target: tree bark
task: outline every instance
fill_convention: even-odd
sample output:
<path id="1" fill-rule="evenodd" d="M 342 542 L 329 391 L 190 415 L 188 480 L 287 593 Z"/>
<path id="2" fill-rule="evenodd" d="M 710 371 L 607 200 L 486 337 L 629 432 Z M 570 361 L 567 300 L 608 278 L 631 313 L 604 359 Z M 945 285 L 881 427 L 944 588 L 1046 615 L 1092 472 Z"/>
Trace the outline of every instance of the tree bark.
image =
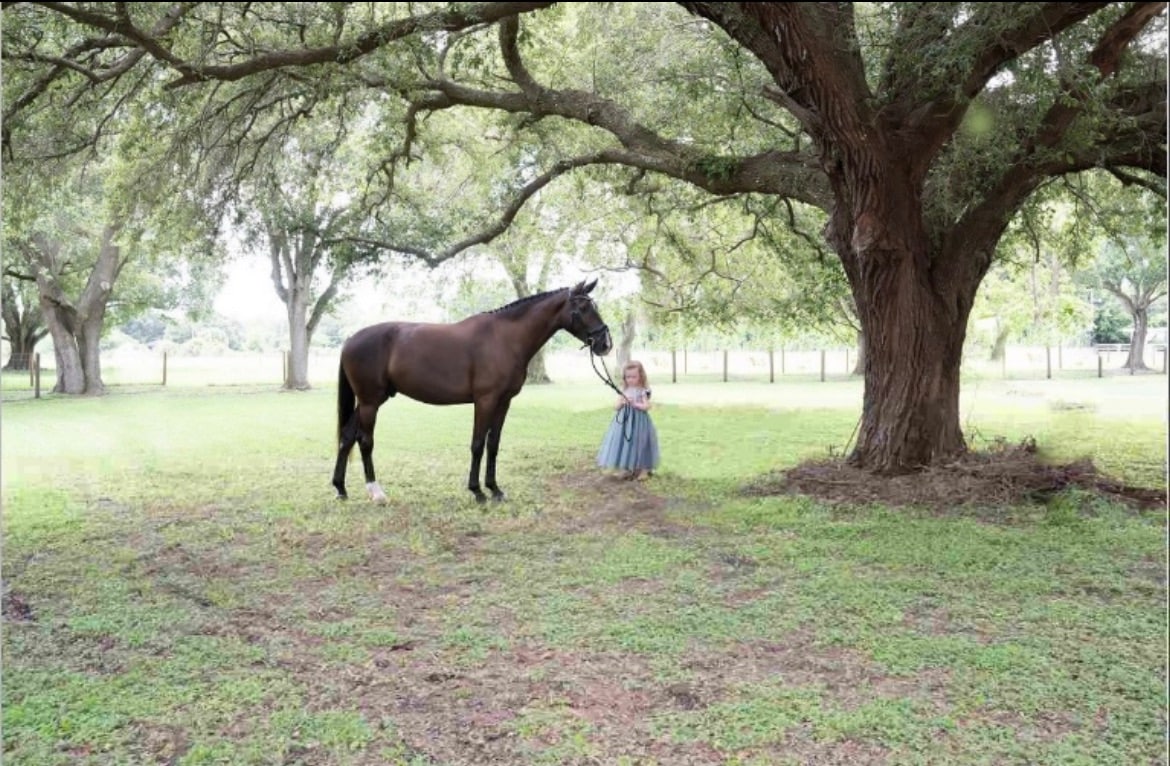
<path id="1" fill-rule="evenodd" d="M 546 366 L 544 349 L 542 347 L 533 357 L 528 364 L 526 376 L 526 383 L 535 384 L 546 384 L 551 383 L 551 379 L 547 371 Z"/>
<path id="2" fill-rule="evenodd" d="M 27 292 L 22 291 L 20 296 L 10 283 L 5 280 L 0 307 L 3 315 L 5 338 L 10 343 L 10 355 L 2 369 L 10 371 L 26 371 L 30 368 L 32 356 L 36 346 L 49 332 L 38 304 L 30 304 Z"/>
<path id="3" fill-rule="evenodd" d="M 866 343 L 863 409 L 856 445 L 848 460 L 853 465 L 882 474 L 906 473 L 962 455 L 967 450 L 959 419 L 960 367 L 967 326 L 975 292 L 990 263 L 990 253 L 978 261 L 982 268 L 950 269 L 958 260 L 953 252 L 932 252 L 921 213 L 920 188 L 903 166 L 872 155 L 867 147 L 847 171 L 830 173 L 840 198 L 853 204 L 836 206 L 826 233 L 841 260 L 850 283 Z M 961 247 L 979 246 L 968 239 Z"/>
<path id="4" fill-rule="evenodd" d="M 308 305 L 309 297 L 303 289 L 295 286 L 289 293 L 289 299 L 286 307 L 290 331 L 289 367 L 288 378 L 284 384 L 285 388 L 295 390 L 309 390 L 311 387 L 308 380 L 308 354 L 310 339 L 307 324 Z"/>
<path id="5" fill-rule="evenodd" d="M 1148 330 L 1149 316 L 1148 307 L 1135 307 L 1130 311 L 1134 327 L 1130 343 L 1129 351 L 1125 365 L 1127 369 L 1144 371 L 1149 369 L 1144 360 L 1144 352 Z"/>
<path id="6" fill-rule="evenodd" d="M 937 297 L 912 269 L 905 269 L 900 285 L 885 293 L 885 302 L 866 310 L 863 319 L 870 342 L 864 363 L 865 389 L 862 418 L 856 446 L 849 460 L 852 464 L 886 474 L 904 473 L 957 457 L 967 450 L 959 422 L 959 374 L 966 319 L 949 318 Z"/>
<path id="7" fill-rule="evenodd" d="M 310 333 L 308 325 L 311 282 L 316 263 L 314 250 L 316 238 L 307 232 L 302 232 L 299 237 L 280 231 L 274 225 L 269 227 L 269 241 L 272 266 L 272 275 L 278 295 L 285 305 L 289 328 L 289 353 L 288 376 L 282 387 L 291 390 L 310 390 L 307 373 Z"/>
<path id="8" fill-rule="evenodd" d="M 997 319 L 997 327 L 993 344 L 989 358 L 990 361 L 999 361 L 1003 359 L 1006 353 L 1006 345 L 1010 332 L 1005 323 Z"/>
<path id="9" fill-rule="evenodd" d="M 867 354 L 867 346 L 864 332 L 860 331 L 857 334 L 857 358 L 854 366 L 850 374 L 853 376 L 863 376 L 865 371 L 865 365 Z"/>
<path id="10" fill-rule="evenodd" d="M 109 224 L 103 229 L 98 247 L 98 255 L 79 298 L 75 302 L 69 298 L 59 280 L 61 268 L 61 243 L 42 234 L 33 234 L 28 254 L 34 266 L 41 311 L 53 340 L 58 375 L 52 392 L 73 395 L 102 395 L 106 390 L 101 376 L 100 343 L 106 309 L 115 283 L 126 261 L 116 240 L 121 227 Z"/>
<path id="11" fill-rule="evenodd" d="M 632 347 L 633 343 L 636 338 L 636 319 L 634 311 L 632 310 L 627 313 L 622 322 L 621 334 L 617 348 L 617 353 L 616 358 L 619 371 L 630 360 L 632 352 Z"/>
<path id="12" fill-rule="evenodd" d="M 53 342 L 56 371 L 56 379 L 52 392 L 71 395 L 82 395 L 85 391 L 85 381 L 84 370 L 74 328 L 76 319 L 74 310 L 56 303 L 42 293 L 42 308 Z"/>

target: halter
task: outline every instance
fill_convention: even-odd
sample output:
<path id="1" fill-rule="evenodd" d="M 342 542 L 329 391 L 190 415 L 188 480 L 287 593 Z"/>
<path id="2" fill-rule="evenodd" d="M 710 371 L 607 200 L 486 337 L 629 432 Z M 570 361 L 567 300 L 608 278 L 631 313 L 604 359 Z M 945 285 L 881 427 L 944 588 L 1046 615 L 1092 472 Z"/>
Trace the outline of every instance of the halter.
<path id="1" fill-rule="evenodd" d="M 589 347 L 591 355 L 594 353 L 592 351 L 594 340 L 603 334 L 609 332 L 608 326 L 603 322 L 597 327 L 586 331 L 585 336 L 585 346 Z M 596 308 L 589 296 L 580 295 L 571 297 L 570 300 L 573 304 L 570 316 L 570 325 L 583 321 L 580 309 L 576 305 L 577 299 L 582 298 L 594 307 L 596 314 Z"/>

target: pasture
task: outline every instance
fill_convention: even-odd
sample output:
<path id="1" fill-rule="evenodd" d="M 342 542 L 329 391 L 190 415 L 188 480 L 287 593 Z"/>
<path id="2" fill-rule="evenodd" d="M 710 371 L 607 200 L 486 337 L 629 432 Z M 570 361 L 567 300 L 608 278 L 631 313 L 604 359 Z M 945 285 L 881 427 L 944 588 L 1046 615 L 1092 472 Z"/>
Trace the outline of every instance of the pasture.
<path id="1" fill-rule="evenodd" d="M 378 415 L 376 463 L 389 505 L 336 501 L 329 483 L 335 452 L 335 388 L 292 394 L 264 388 L 165 389 L 81 399 L 7 401 L 0 420 L 3 493 L 3 757 L 10 764 L 393 764 L 397 766 L 507 764 L 1166 764 L 1166 516 L 1074 490 L 989 517 L 978 508 L 938 510 L 830 505 L 797 495 L 757 496 L 742 491 L 754 478 L 844 449 L 857 422 L 862 386 L 853 380 L 824 383 L 656 383 L 654 412 L 663 454 L 663 469 L 646 484 L 608 480 L 592 466 L 613 395 L 596 381 L 526 388 L 514 403 L 503 436 L 498 476 L 509 501 L 477 506 L 465 488 L 471 407 L 434 408 L 395 398 Z M 1166 378 L 1129 378 L 971 383 L 964 392 L 964 428 L 976 446 L 1033 436 L 1047 461 L 1091 458 L 1100 470 L 1131 484 L 1166 487 Z"/>

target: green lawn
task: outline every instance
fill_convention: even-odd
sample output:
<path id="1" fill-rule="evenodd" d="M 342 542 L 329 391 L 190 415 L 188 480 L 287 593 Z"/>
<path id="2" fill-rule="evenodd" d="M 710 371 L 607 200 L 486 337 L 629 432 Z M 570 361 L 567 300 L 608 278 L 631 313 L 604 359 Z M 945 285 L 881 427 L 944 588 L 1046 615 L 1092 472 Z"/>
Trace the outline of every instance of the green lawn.
<path id="1" fill-rule="evenodd" d="M 78 399 L 5 402 L 1 414 L 4 548 L 3 719 L 5 764 L 643 764 L 1164 764 L 1166 735 L 1166 518 L 1070 491 L 1043 507 L 1018 507 L 989 523 L 977 514 L 828 506 L 800 497 L 750 497 L 742 486 L 771 471 L 842 450 L 858 422 L 859 382 L 657 384 L 654 413 L 665 462 L 647 485 L 606 481 L 591 463 L 609 416 L 610 395 L 599 384 L 528 387 L 514 403 L 503 437 L 499 474 L 509 502 L 478 507 L 465 489 L 471 408 L 434 408 L 394 399 L 380 412 L 376 464 L 391 503 L 380 508 L 362 501 L 360 460 L 350 463 L 350 503 L 333 500 L 334 392 L 282 393 L 253 389 L 169 389 Z M 1076 381 L 982 382 L 964 390 L 964 429 L 976 444 L 1035 437 L 1046 460 L 1086 458 L 1132 485 L 1166 486 L 1166 378 L 1142 377 Z"/>

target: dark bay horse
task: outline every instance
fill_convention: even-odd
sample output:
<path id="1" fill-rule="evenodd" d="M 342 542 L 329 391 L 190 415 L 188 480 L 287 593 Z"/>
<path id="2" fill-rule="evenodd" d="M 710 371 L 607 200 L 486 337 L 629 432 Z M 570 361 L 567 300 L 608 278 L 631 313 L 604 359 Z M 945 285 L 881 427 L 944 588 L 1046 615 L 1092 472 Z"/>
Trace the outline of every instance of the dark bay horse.
<path id="1" fill-rule="evenodd" d="M 346 341 L 341 351 L 338 398 L 338 453 L 332 483 L 341 499 L 346 499 L 345 478 L 347 463 L 355 442 L 360 448 L 369 499 L 381 503 L 387 499 L 376 478 L 372 461 L 376 417 L 379 406 L 397 393 L 433 405 L 474 404 L 474 415 L 468 488 L 480 503 L 487 500 L 478 480 L 485 444 L 488 452 L 484 483 L 496 501 L 505 497 L 496 482 L 496 462 L 502 429 L 512 400 L 524 385 L 529 361 L 558 330 L 567 330 L 598 355 L 606 355 L 612 346 L 609 330 L 589 295 L 597 280 L 524 298 L 490 312 L 480 313 L 453 324 L 394 322 L 377 324 L 358 331 Z"/>

